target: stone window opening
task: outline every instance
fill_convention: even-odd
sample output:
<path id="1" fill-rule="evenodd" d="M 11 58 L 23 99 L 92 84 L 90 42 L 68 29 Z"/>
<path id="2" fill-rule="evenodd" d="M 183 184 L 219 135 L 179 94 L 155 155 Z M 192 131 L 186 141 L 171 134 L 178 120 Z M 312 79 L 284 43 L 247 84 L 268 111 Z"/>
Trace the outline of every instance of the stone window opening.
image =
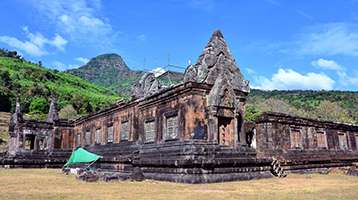
<path id="1" fill-rule="evenodd" d="M 38 147 L 40 151 L 45 150 L 46 150 L 46 145 L 45 138 L 39 138 L 38 141 Z"/>
<path id="2" fill-rule="evenodd" d="M 224 145 L 232 145 L 233 141 L 232 139 L 233 137 L 233 132 L 231 124 L 234 119 L 235 118 L 225 117 L 218 117 L 218 136 L 219 144 Z"/>
<path id="3" fill-rule="evenodd" d="M 346 133 L 340 132 L 338 134 L 339 148 L 342 150 L 348 150 L 348 143 Z"/>
<path id="4" fill-rule="evenodd" d="M 355 136 L 356 146 L 356 150 L 358 150 L 358 133 L 356 133 Z"/>
<path id="5" fill-rule="evenodd" d="M 145 142 L 154 142 L 155 140 L 156 131 L 155 126 L 155 120 L 149 120 L 151 121 L 146 121 L 144 124 L 144 130 L 145 138 Z"/>
<path id="6" fill-rule="evenodd" d="M 291 147 L 293 149 L 301 149 L 303 147 L 302 144 L 302 135 L 299 129 L 293 129 L 290 131 L 290 135 Z"/>
<path id="7" fill-rule="evenodd" d="M 81 134 L 78 133 L 77 135 L 76 142 L 77 146 L 76 144 L 77 148 L 79 146 L 81 146 Z"/>
<path id="8" fill-rule="evenodd" d="M 85 137 L 85 141 L 86 145 L 90 145 L 91 143 L 91 133 L 89 129 L 87 132 L 86 130 Z"/>
<path id="9" fill-rule="evenodd" d="M 204 122 L 201 121 L 197 119 L 195 121 L 195 125 L 194 132 L 192 138 L 196 140 L 206 140 L 207 138 L 207 134 L 205 128 Z"/>
<path id="10" fill-rule="evenodd" d="M 101 130 L 99 127 L 97 130 L 96 128 L 95 135 L 95 144 L 100 144 L 101 142 Z"/>
<path id="11" fill-rule="evenodd" d="M 60 149 L 61 147 L 62 139 L 62 135 L 60 131 L 59 130 L 58 128 L 55 132 L 54 143 L 54 148 L 56 149 Z"/>
<path id="12" fill-rule="evenodd" d="M 129 140 L 129 121 L 123 121 L 121 122 L 120 133 L 120 139 L 121 141 L 125 141 Z"/>
<path id="13" fill-rule="evenodd" d="M 246 141 L 248 146 L 254 149 L 256 149 L 256 130 L 254 127 L 253 129 L 249 131 L 246 135 Z"/>
<path id="14" fill-rule="evenodd" d="M 113 128 L 113 126 L 109 126 L 107 129 L 107 143 L 113 143 L 114 139 Z"/>
<path id="15" fill-rule="evenodd" d="M 327 149 L 328 145 L 327 146 L 327 141 L 326 132 L 321 130 L 319 130 L 316 135 L 317 137 L 317 146 L 318 148 L 322 148 Z"/>
<path id="16" fill-rule="evenodd" d="M 237 125 L 237 142 L 240 143 L 241 141 L 240 137 L 241 133 L 242 129 L 241 131 L 243 124 L 243 119 L 241 113 L 240 115 L 236 117 Z"/>
<path id="17" fill-rule="evenodd" d="M 173 140 L 178 138 L 178 115 L 174 115 L 172 116 L 166 117 L 166 127 L 165 140 Z"/>

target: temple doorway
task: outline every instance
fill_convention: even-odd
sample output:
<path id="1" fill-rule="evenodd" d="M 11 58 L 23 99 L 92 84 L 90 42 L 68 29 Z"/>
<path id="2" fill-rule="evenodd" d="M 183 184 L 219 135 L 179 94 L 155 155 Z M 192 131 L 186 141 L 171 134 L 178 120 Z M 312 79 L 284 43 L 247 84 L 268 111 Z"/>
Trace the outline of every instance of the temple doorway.
<path id="1" fill-rule="evenodd" d="M 35 145 L 35 135 L 26 135 L 25 138 L 24 149 L 29 150 L 33 150 Z"/>
<path id="2" fill-rule="evenodd" d="M 218 134 L 219 144 L 224 145 L 233 145 L 233 135 L 234 131 L 233 126 L 233 118 L 223 117 L 218 117 Z"/>

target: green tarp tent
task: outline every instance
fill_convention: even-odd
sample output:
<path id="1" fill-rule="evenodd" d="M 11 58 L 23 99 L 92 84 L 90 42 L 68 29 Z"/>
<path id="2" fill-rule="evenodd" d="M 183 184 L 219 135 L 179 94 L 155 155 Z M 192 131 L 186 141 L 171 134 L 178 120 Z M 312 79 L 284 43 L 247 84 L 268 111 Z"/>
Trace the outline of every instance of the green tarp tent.
<path id="1" fill-rule="evenodd" d="M 89 152 L 82 148 L 78 148 L 74 151 L 73 151 L 68 161 L 67 162 L 64 166 L 64 167 L 68 167 L 71 165 L 81 163 L 91 163 L 96 161 L 100 158 L 102 158 L 102 156 L 97 155 L 93 153 Z"/>

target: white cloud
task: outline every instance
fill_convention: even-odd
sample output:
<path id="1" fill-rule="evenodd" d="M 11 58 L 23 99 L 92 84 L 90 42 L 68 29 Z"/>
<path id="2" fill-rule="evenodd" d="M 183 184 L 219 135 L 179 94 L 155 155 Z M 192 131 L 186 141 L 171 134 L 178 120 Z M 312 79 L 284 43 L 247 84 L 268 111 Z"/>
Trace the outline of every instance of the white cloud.
<path id="1" fill-rule="evenodd" d="M 87 58 L 82 57 L 78 57 L 76 58 L 75 59 L 75 60 L 83 64 L 87 64 L 89 61 L 89 59 Z"/>
<path id="2" fill-rule="evenodd" d="M 51 68 L 57 69 L 61 71 L 62 71 L 66 69 L 67 69 L 67 65 L 59 61 L 54 61 L 50 64 L 52 65 Z"/>
<path id="3" fill-rule="evenodd" d="M 356 69 L 354 72 L 349 74 L 349 75 L 345 72 L 347 71 L 337 71 L 337 73 L 340 79 L 341 84 L 345 86 L 351 85 L 357 87 L 358 87 L 358 72 Z"/>
<path id="4" fill-rule="evenodd" d="M 304 32 L 296 43 L 297 45 L 297 52 L 301 54 L 318 55 L 341 55 L 358 56 L 358 26 L 350 24 L 344 23 L 331 23 L 312 27 Z"/>
<path id="5" fill-rule="evenodd" d="M 57 33 L 53 39 L 51 39 L 47 38 L 40 33 L 39 32 L 33 33 L 31 33 L 28 29 L 28 27 L 23 27 L 23 31 L 24 31 L 26 36 L 28 39 L 28 41 L 22 41 L 14 37 L 8 36 L 0 36 L 0 42 L 4 43 L 10 46 L 11 47 L 24 52 L 32 56 L 40 57 L 41 56 L 48 54 L 46 47 L 54 47 L 59 50 L 63 51 L 67 43 L 67 40 L 66 40 L 59 35 Z"/>
<path id="6" fill-rule="evenodd" d="M 292 56 L 304 56 L 308 55 L 321 56 L 358 56 L 358 25 L 346 23 L 329 23 L 327 24 L 322 24 L 314 26 L 307 27 L 301 31 L 294 39 L 286 41 L 256 41 L 248 44 L 247 48 L 248 50 L 257 52 L 259 49 L 267 54 L 275 54 L 279 53 L 288 54 Z"/>
<path id="7" fill-rule="evenodd" d="M 31 42 L 36 45 L 40 48 L 44 48 L 45 45 L 53 46 L 59 50 L 63 51 L 64 49 L 64 48 L 68 42 L 68 41 L 58 34 L 55 34 L 55 36 L 53 39 L 49 39 L 45 37 L 40 33 L 39 32 L 33 33 L 32 33 L 29 31 L 27 26 L 23 27 L 23 30 L 30 41 Z"/>
<path id="8" fill-rule="evenodd" d="M 157 77 L 165 73 L 166 71 L 166 70 L 160 67 L 158 67 L 154 69 L 149 72 L 154 73 L 155 76 Z"/>
<path id="9" fill-rule="evenodd" d="M 137 38 L 138 40 L 142 41 L 146 41 L 147 40 L 147 36 L 144 34 L 140 34 L 142 35 L 138 35 Z"/>
<path id="10" fill-rule="evenodd" d="M 80 66 L 76 64 L 72 64 L 68 65 L 69 66 L 65 69 L 67 70 L 72 69 L 79 68 Z"/>
<path id="11" fill-rule="evenodd" d="M 316 67 L 323 68 L 321 69 L 336 70 L 343 70 L 343 67 L 338 64 L 338 63 L 333 60 L 328 60 L 321 58 L 317 59 L 319 60 L 315 60 L 311 62 L 312 65 Z"/>
<path id="12" fill-rule="evenodd" d="M 254 71 L 252 68 L 246 68 L 247 73 L 252 76 L 256 75 L 255 69 Z"/>
<path id="13" fill-rule="evenodd" d="M 336 82 L 328 76 L 323 73 L 316 73 L 310 72 L 305 74 L 301 74 L 291 69 L 286 69 L 280 68 L 276 73 L 272 75 L 271 79 L 264 77 L 256 77 L 255 82 L 258 84 L 252 87 L 265 90 L 272 90 L 277 89 L 282 90 L 303 89 L 303 90 L 307 89 L 318 90 L 331 90 Z"/>
<path id="14" fill-rule="evenodd" d="M 302 10 L 298 9 L 296 10 L 295 10 L 297 14 L 307 19 L 312 20 L 314 19 L 312 16 Z"/>
<path id="15" fill-rule="evenodd" d="M 63 51 L 64 50 L 64 46 L 69 42 L 66 40 L 61 36 L 57 34 L 56 35 L 52 41 L 49 41 L 49 45 L 50 44 L 58 49 Z"/>
<path id="16" fill-rule="evenodd" d="M 333 60 L 328 60 L 321 58 L 320 59 L 313 61 L 312 60 L 312 65 L 323 69 L 334 70 L 339 78 L 340 84 L 346 86 L 350 85 L 358 87 L 358 72 L 357 70 L 353 70 L 355 71 L 349 73 L 349 76 L 347 73 L 347 69 Z"/>
<path id="17" fill-rule="evenodd" d="M 4 43 L 16 49 L 24 52 L 30 55 L 35 56 L 41 56 L 46 54 L 47 52 L 40 48 L 36 45 L 28 41 L 21 41 L 14 37 L 4 36 L 0 36 L 0 42 Z"/>
<path id="18" fill-rule="evenodd" d="M 75 64 L 70 64 L 68 65 L 59 61 L 55 60 L 57 61 L 53 61 L 51 64 L 51 68 L 56 69 L 62 71 L 63 71 L 76 68 L 80 67 L 79 65 Z"/>
<path id="19" fill-rule="evenodd" d="M 117 35 L 113 31 L 111 24 L 104 18 L 99 15 L 99 11 L 101 7 L 101 0 L 54 0 L 50 1 L 46 0 L 33 0 L 33 6 L 39 10 L 41 14 L 45 15 L 56 25 L 57 29 L 70 37 L 73 41 L 80 42 L 84 42 L 87 44 L 91 43 L 92 44 L 106 46 L 110 45 L 110 39 Z"/>

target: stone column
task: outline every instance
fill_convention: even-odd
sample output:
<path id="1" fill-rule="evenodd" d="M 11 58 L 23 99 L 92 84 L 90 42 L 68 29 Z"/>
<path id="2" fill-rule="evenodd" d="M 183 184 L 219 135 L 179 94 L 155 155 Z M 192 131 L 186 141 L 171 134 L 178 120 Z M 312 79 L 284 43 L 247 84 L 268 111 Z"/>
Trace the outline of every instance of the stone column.
<path id="1" fill-rule="evenodd" d="M 54 148 L 54 144 L 55 140 L 54 138 L 55 136 L 55 132 L 57 128 L 56 127 L 53 129 L 48 131 L 47 144 L 47 150 L 48 152 L 52 152 Z"/>
<path id="2" fill-rule="evenodd" d="M 216 115 L 217 113 L 213 106 L 210 106 L 209 109 L 208 126 L 208 132 L 207 130 L 208 136 L 208 140 L 214 142 L 214 143 L 218 143 L 219 140 L 218 135 L 218 119 Z"/>

